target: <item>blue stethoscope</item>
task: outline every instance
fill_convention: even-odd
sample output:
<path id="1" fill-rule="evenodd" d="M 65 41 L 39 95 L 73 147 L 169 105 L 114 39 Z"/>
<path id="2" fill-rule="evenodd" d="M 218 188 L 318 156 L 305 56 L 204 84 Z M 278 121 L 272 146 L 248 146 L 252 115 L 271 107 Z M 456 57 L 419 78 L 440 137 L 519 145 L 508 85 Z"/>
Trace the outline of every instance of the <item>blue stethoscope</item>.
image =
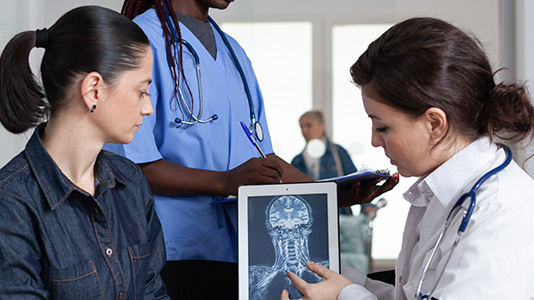
<path id="1" fill-rule="evenodd" d="M 203 110 L 203 99 L 201 82 L 200 61 L 198 54 L 189 42 L 182 38 L 182 44 L 188 49 L 188 53 L 192 56 L 195 64 L 197 76 L 197 82 L 199 94 L 199 112 L 197 117 L 190 108 L 187 103 L 181 88 L 175 75 L 174 65 L 171 60 L 172 56 L 167 52 L 167 59 L 177 86 L 179 87 L 179 97 L 187 110 L 193 121 L 187 121 L 177 118 L 173 122 L 178 126 L 184 124 L 189 125 L 193 125 L 197 123 L 207 123 L 218 119 L 218 115 L 214 114 L 210 118 L 203 120 L 201 119 Z M 230 43 L 224 33 L 211 17 L 208 16 L 208 20 L 212 24 L 223 40 L 228 49 L 235 66 L 240 75 L 247 97 L 250 111 L 251 125 L 250 129 L 259 141 L 262 141 L 264 136 L 262 126 L 257 120 L 255 116 L 253 103 L 251 93 L 248 86 L 244 72 L 238 59 Z M 178 35 L 171 18 L 167 11 L 167 7 L 165 3 L 166 21 L 172 35 L 174 43 L 178 42 Z"/>
<path id="2" fill-rule="evenodd" d="M 512 152 L 508 147 L 504 146 L 506 153 L 506 160 L 500 165 L 483 175 L 474 185 L 469 192 L 463 194 L 455 204 L 446 219 L 443 229 L 438 238 L 438 240 L 431 253 L 430 257 L 423 270 L 415 296 L 419 300 L 423 299 L 434 300 L 439 300 L 432 297 L 434 293 L 454 250 L 458 244 L 461 236 L 465 231 L 470 220 L 472 214 L 476 205 L 476 193 L 481 185 L 490 177 L 502 170 L 509 165 L 512 159 Z M 442 239 L 446 233 L 453 219 L 457 216 L 459 212 L 463 212 L 463 217 L 451 250 L 443 268 L 431 291 L 423 296 L 422 289 L 422 285 L 427 272 L 434 256 L 442 241 Z M 464 212 L 462 205 L 469 196 L 471 198 L 469 207 Z"/>

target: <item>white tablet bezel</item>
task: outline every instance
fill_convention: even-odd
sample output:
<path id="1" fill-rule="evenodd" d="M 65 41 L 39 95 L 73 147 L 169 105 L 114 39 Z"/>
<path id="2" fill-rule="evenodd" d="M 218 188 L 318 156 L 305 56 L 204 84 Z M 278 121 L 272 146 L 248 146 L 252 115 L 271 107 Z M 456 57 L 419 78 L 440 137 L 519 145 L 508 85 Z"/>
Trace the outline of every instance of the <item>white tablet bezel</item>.
<path id="1" fill-rule="evenodd" d="M 333 270 L 339 273 L 340 264 L 339 247 L 339 227 L 337 197 L 337 185 L 333 182 L 314 182 L 312 183 L 276 184 L 264 185 L 253 185 L 240 187 L 238 193 L 238 258 L 239 300 L 249 300 L 249 232 L 248 228 L 249 220 L 249 202 L 252 197 L 278 196 L 289 195 L 309 195 L 326 194 L 328 245 L 329 267 Z"/>

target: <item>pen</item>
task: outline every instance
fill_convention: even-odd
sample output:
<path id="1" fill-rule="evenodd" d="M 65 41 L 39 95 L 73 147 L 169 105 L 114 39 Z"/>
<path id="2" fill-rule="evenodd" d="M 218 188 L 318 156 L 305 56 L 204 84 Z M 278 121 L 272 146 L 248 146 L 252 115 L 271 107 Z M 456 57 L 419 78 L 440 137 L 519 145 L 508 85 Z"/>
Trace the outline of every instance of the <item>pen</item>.
<path id="1" fill-rule="evenodd" d="M 252 135 L 251 131 L 249 129 L 245 124 L 245 123 L 241 121 L 240 124 L 248 138 L 258 151 L 262 158 L 266 158 L 266 156 L 261 149 L 256 141 Z"/>

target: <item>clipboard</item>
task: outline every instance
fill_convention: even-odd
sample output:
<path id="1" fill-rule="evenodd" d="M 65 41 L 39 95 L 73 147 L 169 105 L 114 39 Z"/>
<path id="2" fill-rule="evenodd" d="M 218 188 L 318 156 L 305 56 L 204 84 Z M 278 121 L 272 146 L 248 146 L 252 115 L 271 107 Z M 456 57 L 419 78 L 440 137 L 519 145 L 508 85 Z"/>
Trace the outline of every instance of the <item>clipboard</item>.
<path id="1" fill-rule="evenodd" d="M 323 179 L 317 181 L 324 182 L 336 182 L 338 186 L 342 186 L 352 184 L 356 182 L 364 182 L 377 179 L 385 180 L 391 177 L 391 175 L 388 169 L 382 170 L 374 170 L 366 166 L 362 166 L 357 172 L 352 173 L 342 176 Z"/>

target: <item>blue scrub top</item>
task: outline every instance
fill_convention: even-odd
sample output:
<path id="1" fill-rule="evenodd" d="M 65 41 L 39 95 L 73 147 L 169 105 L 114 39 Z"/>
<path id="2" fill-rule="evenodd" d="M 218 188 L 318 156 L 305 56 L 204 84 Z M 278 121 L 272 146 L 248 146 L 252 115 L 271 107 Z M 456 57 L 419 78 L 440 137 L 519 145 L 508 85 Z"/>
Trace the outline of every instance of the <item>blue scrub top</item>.
<path id="1" fill-rule="evenodd" d="M 248 101 L 241 78 L 231 58 L 229 51 L 218 32 L 213 28 L 217 50 L 216 61 L 196 37 L 184 26 L 180 23 L 181 36 L 193 46 L 200 58 L 201 75 L 204 105 L 202 119 L 206 119 L 214 114 L 218 114 L 218 119 L 211 122 L 176 128 L 174 121 L 177 117 L 187 120 L 189 115 L 183 116 L 177 105 L 176 99 L 172 99 L 174 81 L 167 60 L 167 55 L 161 24 L 153 8 L 133 20 L 143 29 L 150 41 L 154 57 L 153 78 L 149 91 L 155 114 L 144 118 L 143 124 L 132 142 L 127 145 L 108 144 L 105 148 L 125 156 L 137 163 L 144 163 L 164 159 L 176 164 L 192 168 L 220 171 L 226 171 L 236 167 L 253 157 L 259 157 L 258 152 L 250 142 L 240 126 L 240 121 L 251 124 Z M 220 198 L 213 196 L 176 196 L 172 197 L 155 195 L 156 210 L 162 224 L 167 252 L 167 260 L 199 259 L 232 262 L 237 262 L 237 208 L 235 203 L 212 205 L 208 204 Z M 246 77 L 252 95 L 256 117 L 263 127 L 265 136 L 260 146 L 266 154 L 273 153 L 261 92 L 250 61 L 241 47 L 234 39 L 226 35 L 240 62 Z M 199 109 L 198 87 L 194 61 L 187 48 L 183 46 L 183 60 L 185 75 L 194 99 L 194 112 L 197 117 Z M 183 79 L 180 84 L 189 102 L 190 100 Z"/>

